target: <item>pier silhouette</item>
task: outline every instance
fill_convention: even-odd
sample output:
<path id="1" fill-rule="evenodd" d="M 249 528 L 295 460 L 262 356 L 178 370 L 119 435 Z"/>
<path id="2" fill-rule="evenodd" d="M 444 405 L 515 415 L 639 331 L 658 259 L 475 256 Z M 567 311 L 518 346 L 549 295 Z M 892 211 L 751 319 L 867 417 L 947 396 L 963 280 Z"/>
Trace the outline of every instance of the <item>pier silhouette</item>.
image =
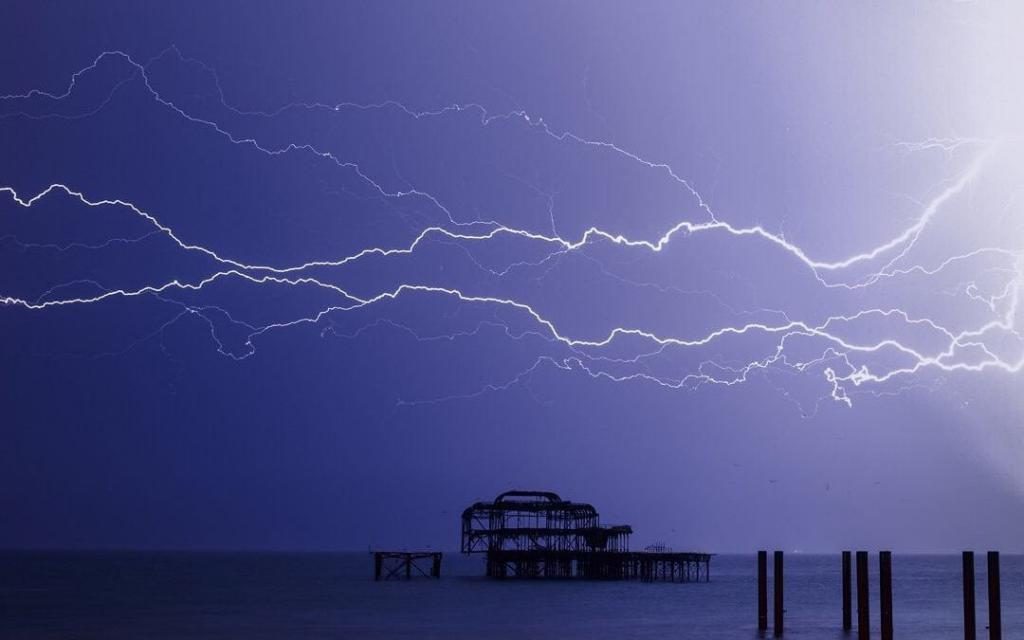
<path id="1" fill-rule="evenodd" d="M 506 491 L 490 502 L 477 502 L 463 511 L 461 552 L 486 554 L 486 575 L 493 578 L 624 580 L 683 582 L 709 581 L 711 554 L 698 552 L 674 552 L 663 547 L 645 551 L 629 551 L 629 539 L 634 530 L 628 525 L 601 525 L 599 512 L 590 504 L 564 500 L 557 493 L 542 491 Z"/>

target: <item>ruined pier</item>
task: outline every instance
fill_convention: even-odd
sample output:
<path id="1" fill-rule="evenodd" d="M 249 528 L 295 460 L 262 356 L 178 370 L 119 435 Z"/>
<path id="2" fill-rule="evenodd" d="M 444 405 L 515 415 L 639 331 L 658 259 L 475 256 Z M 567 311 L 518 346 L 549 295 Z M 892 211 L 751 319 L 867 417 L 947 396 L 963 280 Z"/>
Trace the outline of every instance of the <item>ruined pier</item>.
<path id="1" fill-rule="evenodd" d="M 598 511 L 590 504 L 567 501 L 552 492 L 524 491 L 507 491 L 491 502 L 477 502 L 462 512 L 462 553 L 486 555 L 486 575 L 495 578 L 622 580 L 681 582 L 709 581 L 711 554 L 696 552 L 675 552 L 661 547 L 640 551 L 629 551 L 629 538 L 633 531 L 629 525 L 602 525 Z"/>

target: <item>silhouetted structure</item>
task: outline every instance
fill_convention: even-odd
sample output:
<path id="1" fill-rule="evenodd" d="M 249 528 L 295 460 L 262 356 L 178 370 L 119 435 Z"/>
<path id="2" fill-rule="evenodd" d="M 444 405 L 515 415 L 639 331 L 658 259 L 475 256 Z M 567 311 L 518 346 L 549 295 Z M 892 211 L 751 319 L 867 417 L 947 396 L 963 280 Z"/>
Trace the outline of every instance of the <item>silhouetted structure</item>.
<path id="1" fill-rule="evenodd" d="M 768 599 L 767 572 L 767 550 L 759 550 L 757 554 L 758 605 L 758 629 L 762 634 L 768 629 L 768 610 L 767 605 Z"/>
<path id="2" fill-rule="evenodd" d="M 884 550 L 879 552 L 879 601 L 881 613 L 881 640 L 893 640 L 894 634 L 892 573 L 892 551 Z M 856 551 L 857 618 L 857 638 L 865 640 L 871 639 L 868 562 L 869 556 L 868 551 Z M 964 640 L 976 640 L 975 583 L 975 560 L 973 551 L 964 551 L 962 555 L 963 603 Z M 989 551 L 987 555 L 988 577 L 989 640 L 1002 640 L 1002 629 L 1000 588 L 999 551 Z M 759 635 L 763 637 L 768 629 L 767 599 L 768 585 L 768 555 L 766 550 L 758 550 L 757 555 L 757 602 Z M 851 630 L 851 551 L 842 551 L 843 634 Z M 782 597 L 783 579 L 783 552 L 775 551 L 775 637 L 782 637 L 784 608 Z"/>
<path id="3" fill-rule="evenodd" d="M 858 614 L 858 622 L 857 627 L 859 640 L 870 640 L 870 609 L 868 563 L 868 551 L 856 551 L 857 610 Z"/>
<path id="4" fill-rule="evenodd" d="M 989 634 L 990 640 L 1002 640 L 1000 581 L 999 551 L 989 551 L 987 555 L 989 620 Z"/>
<path id="5" fill-rule="evenodd" d="M 974 551 L 964 551 L 962 554 L 963 591 L 964 611 L 964 634 L 965 640 L 976 640 L 976 619 L 975 596 L 975 576 Z"/>
<path id="6" fill-rule="evenodd" d="M 774 632 L 774 637 L 781 637 L 784 632 L 784 552 L 777 550 L 774 552 L 773 593 L 773 598 L 774 608 L 773 612 Z"/>
<path id="7" fill-rule="evenodd" d="M 846 550 L 842 552 L 842 629 L 849 632 L 852 628 L 852 590 L 851 583 L 852 570 L 851 551 Z"/>
<path id="8" fill-rule="evenodd" d="M 892 556 L 891 551 L 879 551 L 879 577 L 881 629 L 881 640 L 893 640 L 894 627 L 893 623 L 892 562 Z"/>
<path id="9" fill-rule="evenodd" d="M 688 582 L 709 580 L 710 554 L 673 552 L 665 549 L 639 552 L 629 552 L 629 538 L 633 529 L 627 525 L 602 525 L 597 511 L 591 504 L 566 501 L 553 492 L 509 491 L 500 495 L 492 502 L 477 502 L 463 512 L 461 551 L 466 554 L 486 553 L 486 575 L 496 578 L 567 578 Z"/>
<path id="10" fill-rule="evenodd" d="M 419 552 L 375 551 L 374 556 L 374 572 L 375 580 L 408 579 L 417 576 L 440 578 L 442 552 Z"/>

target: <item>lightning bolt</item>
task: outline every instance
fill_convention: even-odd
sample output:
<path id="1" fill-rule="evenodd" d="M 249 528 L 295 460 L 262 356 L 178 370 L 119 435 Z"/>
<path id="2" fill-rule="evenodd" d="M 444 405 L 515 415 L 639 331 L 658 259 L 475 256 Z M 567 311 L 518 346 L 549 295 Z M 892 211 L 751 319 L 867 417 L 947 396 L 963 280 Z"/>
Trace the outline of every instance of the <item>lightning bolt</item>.
<path id="1" fill-rule="evenodd" d="M 433 110 L 415 110 L 396 100 L 373 103 L 290 103 L 269 111 L 247 110 L 228 103 L 215 69 L 172 48 L 142 63 L 123 51 L 106 51 L 72 75 L 66 89 L 57 93 L 36 89 L 0 97 L 0 118 L 83 120 L 100 112 L 129 84 L 138 83 L 156 105 L 244 150 L 272 157 L 302 153 L 356 177 L 383 200 L 415 198 L 437 211 L 444 221 L 416 229 L 410 241 L 364 248 L 342 256 L 290 264 L 253 263 L 185 237 L 140 204 L 57 181 L 30 195 L 9 184 L 0 189 L 14 206 L 29 211 L 48 198 L 62 196 L 87 209 L 112 208 L 127 213 L 150 228 L 145 233 L 93 242 L 27 242 L 10 233 L 0 240 L 22 251 L 99 251 L 161 239 L 210 265 L 200 278 L 171 278 L 135 287 L 108 286 L 81 278 L 30 295 L 0 292 L 0 306 L 39 313 L 52 309 L 101 304 L 112 299 L 153 298 L 179 310 L 143 339 L 151 339 L 186 316 L 204 320 L 218 352 L 237 361 L 254 355 L 259 336 L 301 325 L 321 326 L 321 335 L 357 340 L 371 327 L 405 332 L 417 341 L 456 340 L 491 330 L 516 343 L 534 338 L 542 349 L 531 365 L 501 382 L 487 383 L 479 389 L 433 399 L 401 401 L 408 405 L 473 397 L 517 386 L 543 366 L 613 383 L 647 383 L 670 389 L 695 389 L 705 385 L 738 386 L 768 371 L 820 376 L 831 400 L 852 407 L 854 392 L 886 393 L 916 385 L 926 371 L 941 373 L 1000 371 L 1014 375 L 1024 366 L 1024 338 L 1019 331 L 1019 302 L 1024 270 L 1024 252 L 1020 246 L 980 246 L 928 263 L 910 261 L 923 236 L 975 184 L 1009 141 L 954 137 L 895 143 L 907 155 L 938 151 L 948 158 L 970 151 L 972 160 L 924 205 L 909 225 L 874 245 L 842 257 L 824 258 L 764 226 L 732 224 L 669 164 L 649 159 L 615 143 L 557 129 L 544 119 L 522 110 L 494 113 L 477 103 L 447 105 Z M 357 163 L 303 140 L 274 146 L 209 117 L 194 114 L 157 89 L 150 70 L 155 63 L 170 59 L 199 69 L 213 80 L 218 105 L 236 116 L 274 120 L 287 112 L 389 111 L 414 121 L 474 113 L 481 128 L 500 122 L 517 125 L 557 143 L 607 155 L 655 173 L 683 190 L 700 218 L 679 220 L 654 237 L 643 238 L 592 226 L 573 238 L 558 234 L 553 195 L 529 186 L 546 200 L 550 232 L 520 227 L 492 219 L 459 217 L 431 192 L 414 187 L 388 188 Z M 914 278 L 927 279 L 982 261 L 984 267 L 953 288 L 951 293 L 985 309 L 987 317 L 962 326 L 895 306 L 868 304 L 811 321 L 776 308 L 737 308 L 710 290 L 693 290 L 622 276 L 589 253 L 599 248 L 656 257 L 676 243 L 723 238 L 777 252 L 805 270 L 821 290 L 863 296 L 888 283 Z M 664 295 L 707 296 L 735 318 L 754 317 L 696 334 L 667 334 L 642 326 L 614 326 L 599 335 L 575 335 L 546 314 L 542 304 L 458 285 L 409 280 L 368 294 L 331 279 L 357 263 L 414 256 L 430 243 L 459 247 L 479 270 L 498 282 L 517 271 L 543 269 L 542 278 L 571 255 L 593 262 L 604 277 L 631 287 L 653 289 Z M 352 332 L 337 330 L 331 318 L 420 296 L 441 298 L 502 313 L 466 329 L 428 335 L 400 322 L 378 317 Z M 220 305 L 187 302 L 177 296 L 208 292 L 214 284 L 232 281 L 253 287 L 305 288 L 322 293 L 332 301 L 312 311 L 272 322 L 257 322 L 239 318 Z M 475 259 L 472 247 L 483 251 L 504 238 L 532 247 L 530 255 L 495 268 Z M 92 75 L 109 66 L 120 74 L 98 104 L 75 108 L 76 91 Z M 229 348 L 219 337 L 216 316 L 243 333 L 242 348 Z M 753 344 L 739 360 L 721 355 L 733 342 L 749 339 Z M 873 322 L 875 336 L 850 337 L 850 327 Z M 93 287 L 92 295 L 63 295 L 82 285 Z"/>

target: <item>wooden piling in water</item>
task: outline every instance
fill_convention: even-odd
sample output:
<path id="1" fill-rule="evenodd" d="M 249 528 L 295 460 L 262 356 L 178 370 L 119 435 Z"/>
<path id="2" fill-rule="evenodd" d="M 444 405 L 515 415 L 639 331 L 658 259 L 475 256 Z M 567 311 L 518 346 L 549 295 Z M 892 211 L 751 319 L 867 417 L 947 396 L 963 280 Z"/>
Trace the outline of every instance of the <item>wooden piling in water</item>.
<path id="1" fill-rule="evenodd" d="M 990 640 L 1001 640 L 1001 610 L 1000 587 L 999 560 L 999 551 L 988 551 L 987 558 L 988 596 L 989 620 L 989 636 Z"/>
<path id="2" fill-rule="evenodd" d="M 782 551 L 774 551 L 774 587 L 773 591 L 774 605 L 774 636 L 779 637 L 783 635 L 784 627 L 784 575 L 783 571 L 784 557 Z"/>
<path id="3" fill-rule="evenodd" d="M 975 576 L 974 551 L 966 551 L 962 552 L 963 595 L 964 640 L 976 640 L 976 620 L 975 597 Z"/>
<path id="4" fill-rule="evenodd" d="M 852 576 L 851 555 L 851 551 L 843 551 L 842 554 L 842 627 L 844 631 L 849 631 L 852 627 Z"/>
<path id="5" fill-rule="evenodd" d="M 892 595 L 892 584 L 891 551 L 880 551 L 879 556 L 879 583 L 880 605 L 881 636 L 882 640 L 893 640 Z"/>
<path id="6" fill-rule="evenodd" d="M 758 631 L 765 632 L 768 626 L 767 589 L 767 550 L 762 550 L 757 553 L 758 605 Z"/>
<path id="7" fill-rule="evenodd" d="M 858 634 L 859 640 L 870 640 L 870 634 L 869 588 L 868 581 L 868 555 L 866 551 L 856 551 L 856 557 L 857 569 L 856 573 L 857 585 Z"/>

